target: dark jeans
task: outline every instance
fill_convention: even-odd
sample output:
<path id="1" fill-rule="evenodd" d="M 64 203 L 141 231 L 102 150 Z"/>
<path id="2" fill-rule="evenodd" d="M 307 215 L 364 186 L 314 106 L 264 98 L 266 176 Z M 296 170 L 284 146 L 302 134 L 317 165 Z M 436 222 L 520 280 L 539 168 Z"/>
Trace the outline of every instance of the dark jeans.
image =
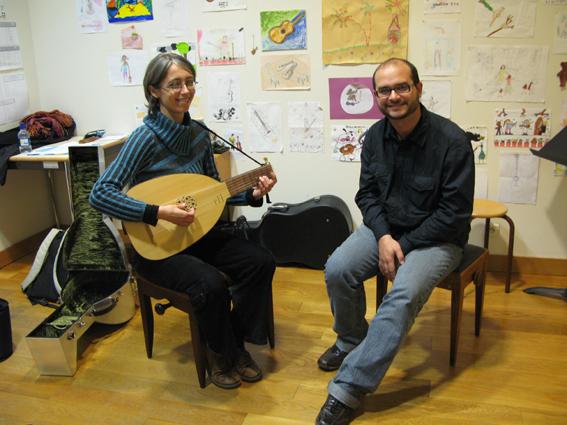
<path id="1" fill-rule="evenodd" d="M 182 252 L 166 259 L 155 261 L 145 259 L 138 256 L 136 268 L 139 273 L 158 284 L 171 289 L 189 294 L 201 328 L 211 350 L 234 360 L 237 354 L 237 350 L 244 347 L 244 341 L 256 344 L 267 344 L 267 339 L 269 298 L 275 266 L 275 261 L 271 253 L 256 244 L 213 228 L 210 232 L 196 243 Z"/>

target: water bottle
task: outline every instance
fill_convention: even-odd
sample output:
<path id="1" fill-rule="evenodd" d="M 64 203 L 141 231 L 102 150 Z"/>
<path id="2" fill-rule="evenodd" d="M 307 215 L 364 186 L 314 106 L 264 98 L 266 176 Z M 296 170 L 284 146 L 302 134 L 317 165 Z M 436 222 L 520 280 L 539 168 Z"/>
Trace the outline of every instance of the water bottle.
<path id="1" fill-rule="evenodd" d="M 17 135 L 19 140 L 19 147 L 20 153 L 24 153 L 31 152 L 32 150 L 29 132 L 27 131 L 25 123 L 20 123 L 19 127 L 20 129 Z"/>

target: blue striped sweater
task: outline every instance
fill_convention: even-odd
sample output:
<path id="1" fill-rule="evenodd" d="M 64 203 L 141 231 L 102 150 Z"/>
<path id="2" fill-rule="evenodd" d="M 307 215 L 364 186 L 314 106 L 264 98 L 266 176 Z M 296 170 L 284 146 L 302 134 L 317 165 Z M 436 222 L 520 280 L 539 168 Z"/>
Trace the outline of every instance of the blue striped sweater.
<path id="1" fill-rule="evenodd" d="M 208 132 L 191 120 L 190 115 L 186 113 L 182 124 L 177 123 L 159 112 L 157 114 L 145 116 L 143 125 L 134 130 L 120 151 L 117 157 L 103 173 L 93 187 L 89 200 L 94 208 L 112 217 L 129 221 L 142 221 L 152 224 L 157 223 L 157 207 L 131 198 L 124 193 L 124 189 L 156 177 L 176 173 L 198 173 L 220 180 L 214 161 L 213 153 Z M 261 205 L 261 200 L 257 201 L 253 199 L 250 190 L 229 199 L 228 203 L 232 205 L 242 205 L 249 204 L 255 206 Z"/>

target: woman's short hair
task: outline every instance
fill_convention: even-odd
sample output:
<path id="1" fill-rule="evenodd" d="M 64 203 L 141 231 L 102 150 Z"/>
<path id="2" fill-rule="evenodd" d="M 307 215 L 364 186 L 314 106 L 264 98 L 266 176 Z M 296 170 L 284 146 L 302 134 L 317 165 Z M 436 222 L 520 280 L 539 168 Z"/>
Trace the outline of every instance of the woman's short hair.
<path id="1" fill-rule="evenodd" d="M 147 101 L 148 113 L 149 115 L 153 115 L 159 111 L 159 100 L 153 96 L 150 91 L 150 87 L 159 88 L 166 76 L 168 71 L 172 64 L 174 64 L 188 71 L 196 78 L 196 72 L 194 66 L 183 56 L 173 53 L 162 53 L 159 54 L 151 60 L 146 69 L 143 84 L 145 97 Z"/>

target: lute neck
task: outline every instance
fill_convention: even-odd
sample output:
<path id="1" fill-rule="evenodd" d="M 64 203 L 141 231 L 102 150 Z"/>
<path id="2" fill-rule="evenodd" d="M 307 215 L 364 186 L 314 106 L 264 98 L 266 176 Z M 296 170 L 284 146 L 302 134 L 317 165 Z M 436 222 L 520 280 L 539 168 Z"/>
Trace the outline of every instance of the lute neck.
<path id="1" fill-rule="evenodd" d="M 224 181 L 228 189 L 231 196 L 233 196 L 243 191 L 255 186 L 260 176 L 268 175 L 272 170 L 271 164 L 265 164 L 260 167 L 231 178 Z"/>

